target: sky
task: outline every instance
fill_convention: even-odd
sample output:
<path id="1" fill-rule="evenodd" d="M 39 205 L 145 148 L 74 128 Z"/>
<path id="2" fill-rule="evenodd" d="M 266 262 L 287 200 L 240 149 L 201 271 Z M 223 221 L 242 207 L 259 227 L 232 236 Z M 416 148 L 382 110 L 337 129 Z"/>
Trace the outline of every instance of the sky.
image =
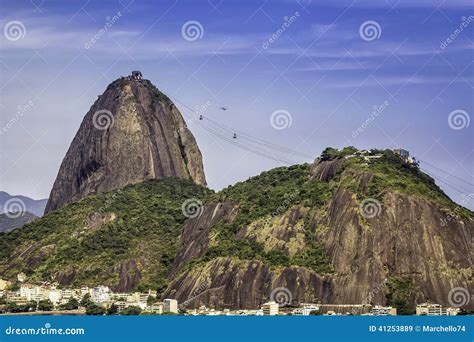
<path id="1" fill-rule="evenodd" d="M 0 77 L 0 190 L 37 198 L 47 198 L 61 162 L 85 114 L 110 82 L 137 69 L 176 103 L 196 138 L 202 153 L 209 187 L 217 190 L 278 166 L 312 161 L 328 146 L 340 148 L 351 145 L 361 149 L 380 148 L 405 148 L 420 161 L 422 169 L 434 177 L 441 188 L 458 203 L 473 209 L 474 123 L 469 123 L 473 113 L 473 40 L 474 14 L 472 1 L 402 0 L 247 1 L 243 0 L 168 1 L 114 0 L 97 1 L 1 0 L 0 5 Z M 234 145 L 243 139 L 226 141 L 210 133 L 196 117 L 196 112 L 234 130 L 302 153 L 269 159 Z"/>

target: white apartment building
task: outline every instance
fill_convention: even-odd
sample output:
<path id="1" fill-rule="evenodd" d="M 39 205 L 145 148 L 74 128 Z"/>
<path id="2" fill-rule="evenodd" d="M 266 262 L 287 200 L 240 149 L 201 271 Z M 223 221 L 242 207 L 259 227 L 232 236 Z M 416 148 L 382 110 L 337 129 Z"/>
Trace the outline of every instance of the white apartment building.
<path id="1" fill-rule="evenodd" d="M 110 291 L 109 287 L 105 286 L 100 286 L 93 288 L 91 292 L 91 298 L 93 302 L 97 303 L 101 303 L 106 302 L 110 300 Z"/>
<path id="2" fill-rule="evenodd" d="M 154 304 L 145 308 L 145 311 L 148 312 L 161 315 L 164 311 L 163 307 L 163 303 L 154 303 Z"/>
<path id="3" fill-rule="evenodd" d="M 50 290 L 48 296 L 49 299 L 55 306 L 61 303 L 62 295 L 62 291 L 58 289 L 54 288 Z"/>
<path id="4" fill-rule="evenodd" d="M 302 304 L 302 307 L 293 310 L 293 315 L 296 315 L 309 316 L 313 310 L 318 312 L 320 311 L 320 307 L 318 305 L 314 304 Z"/>
<path id="5" fill-rule="evenodd" d="M 460 309 L 456 308 L 446 308 L 439 304 L 428 303 L 424 303 L 416 306 L 416 315 L 440 316 L 446 316 L 444 315 L 450 316 L 457 315 Z"/>
<path id="6" fill-rule="evenodd" d="M 269 316 L 278 315 L 279 311 L 279 304 L 273 301 L 269 301 L 271 302 L 264 303 L 262 306 L 263 315 L 265 316 Z"/>
<path id="7" fill-rule="evenodd" d="M 178 313 L 178 304 L 177 300 L 173 299 L 164 299 L 163 304 L 163 312 L 165 312 Z"/>
<path id="8" fill-rule="evenodd" d="M 25 298 L 28 301 L 40 301 L 48 298 L 48 290 L 39 286 L 31 285 L 25 285 L 27 284 L 20 286 L 20 290 L 19 292 L 20 296 Z"/>
<path id="9" fill-rule="evenodd" d="M 385 316 L 389 315 L 393 316 L 397 315 L 397 309 L 390 306 L 386 307 L 377 305 L 376 304 L 370 312 L 371 315 L 378 316 Z"/>

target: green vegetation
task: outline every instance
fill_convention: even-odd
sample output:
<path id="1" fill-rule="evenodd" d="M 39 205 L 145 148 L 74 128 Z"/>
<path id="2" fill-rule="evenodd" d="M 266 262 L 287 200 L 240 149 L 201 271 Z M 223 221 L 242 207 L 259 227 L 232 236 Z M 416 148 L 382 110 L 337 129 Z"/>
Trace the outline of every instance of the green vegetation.
<path id="1" fill-rule="evenodd" d="M 37 305 L 38 311 L 50 311 L 54 309 L 54 306 L 52 302 L 48 299 L 49 300 L 43 300 L 38 302 L 38 307 Z"/>
<path id="2" fill-rule="evenodd" d="M 121 280 L 140 279 L 133 290 L 146 291 L 151 288 L 162 294 L 169 284 L 168 274 L 179 246 L 179 237 L 185 219 L 181 206 L 186 199 L 196 198 L 207 204 L 214 202 L 231 202 L 237 207 L 233 220 L 216 222 L 211 229 L 211 244 L 204 256 L 190 261 L 186 267 L 192 268 L 218 257 L 232 257 L 244 260 L 258 260 L 271 267 L 301 266 L 322 274 L 333 273 L 333 268 L 315 232 L 326 228 L 322 222 L 316 227 L 310 217 L 326 218 L 329 203 L 336 189 L 345 188 L 360 200 L 371 196 L 383 202 L 386 191 L 395 191 L 425 198 L 451 210 L 457 207 L 439 188 L 431 178 L 412 165 L 408 164 L 390 150 L 372 150 L 362 154 L 352 146 L 339 150 L 327 147 L 320 158 L 326 161 L 352 156 L 343 160 L 341 169 L 327 182 L 310 179 L 310 164 L 276 168 L 229 187 L 218 193 L 214 193 L 189 181 L 169 178 L 158 181 L 150 181 L 90 197 L 53 212 L 12 232 L 0 234 L 0 274 L 11 281 L 19 271 L 27 273 L 30 282 L 70 276 L 73 286 L 118 285 Z M 296 205 L 303 213 L 299 228 L 304 234 L 304 247 L 291 254 L 284 248 L 270 249 L 255 239 L 242 236 L 241 229 L 262 222 L 274 222 Z M 390 302 L 402 312 L 412 310 L 411 288 L 405 279 L 394 278 L 391 283 Z M 359 179 L 362 174 L 373 175 L 363 190 Z M 472 213 L 463 208 L 455 212 L 461 216 L 472 218 Z M 89 299 L 79 306 L 98 312 Z M 77 303 L 69 303 L 72 308 Z"/>
<path id="3" fill-rule="evenodd" d="M 120 313 L 121 315 L 130 316 L 137 316 L 141 314 L 142 310 L 140 307 L 134 306 L 130 306 L 128 307 Z"/>
<path id="4" fill-rule="evenodd" d="M 285 252 L 277 250 L 265 251 L 261 244 L 253 240 L 238 238 L 237 233 L 242 227 L 247 226 L 258 219 L 282 215 L 293 206 L 298 204 L 313 208 L 320 208 L 327 204 L 335 184 L 309 180 L 309 164 L 281 167 L 263 173 L 244 182 L 240 182 L 210 197 L 208 201 L 228 201 L 238 204 L 239 208 L 237 216 L 232 223 L 219 222 L 212 228 L 217 237 L 217 243 L 209 248 L 206 254 L 201 258 L 190 263 L 187 267 L 192 267 L 209 261 L 217 257 L 230 256 L 245 260 L 257 259 L 272 267 L 296 265 L 306 267 L 320 273 L 327 273 L 332 272 L 332 268 L 322 248 L 308 229 L 305 230 L 307 245 L 305 251 L 292 257 Z"/>
<path id="5" fill-rule="evenodd" d="M 185 200 L 191 198 L 204 199 L 210 191 L 190 181 L 168 178 L 158 181 L 150 181 L 84 199 L 47 215 L 24 227 L 8 233 L 0 233 L 0 272 L 12 280 L 19 271 L 26 272 L 31 280 L 50 279 L 55 276 L 69 272 L 76 272 L 72 286 L 103 284 L 113 286 L 119 283 L 117 268 L 131 260 L 138 266 L 129 270 L 131 275 L 141 272 L 140 290 L 156 289 L 162 291 L 167 285 L 166 274 L 178 248 L 178 238 L 185 218 L 181 206 Z M 17 251 L 21 252 L 30 249 L 24 258 L 16 259 L 15 267 L 7 269 L 2 263 Z M 153 264 L 153 267 L 142 268 L 140 263 Z M 38 263 L 31 269 L 31 263 Z"/>
<path id="6" fill-rule="evenodd" d="M 78 300 L 74 298 L 70 298 L 68 302 L 64 304 L 60 305 L 59 309 L 62 310 L 76 310 L 78 309 L 80 304 L 79 304 Z"/>
<path id="7" fill-rule="evenodd" d="M 387 304 L 397 308 L 397 315 L 411 315 L 415 314 L 416 301 L 416 297 L 417 291 L 411 279 L 407 278 L 397 277 L 390 277 L 387 282 L 388 292 L 386 296 Z"/>
<path id="8" fill-rule="evenodd" d="M 94 304 L 93 304 L 86 308 L 86 315 L 97 316 L 101 316 L 105 315 L 107 311 L 104 307 Z"/>

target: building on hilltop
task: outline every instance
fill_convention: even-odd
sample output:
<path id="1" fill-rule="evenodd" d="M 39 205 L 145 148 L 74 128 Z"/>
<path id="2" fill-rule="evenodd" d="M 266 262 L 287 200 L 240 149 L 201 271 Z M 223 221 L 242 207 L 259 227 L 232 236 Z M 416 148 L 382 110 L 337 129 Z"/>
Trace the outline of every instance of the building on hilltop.
<path id="1" fill-rule="evenodd" d="M 136 80 L 142 80 L 143 78 L 143 76 L 141 72 L 139 71 L 132 71 L 131 79 Z"/>

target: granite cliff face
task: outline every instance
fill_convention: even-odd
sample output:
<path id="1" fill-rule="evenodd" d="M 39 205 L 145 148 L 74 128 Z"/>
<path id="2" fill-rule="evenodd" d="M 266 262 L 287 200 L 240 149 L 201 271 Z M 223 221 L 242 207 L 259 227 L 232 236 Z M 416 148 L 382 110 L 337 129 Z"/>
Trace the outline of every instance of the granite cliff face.
<path id="1" fill-rule="evenodd" d="M 159 91 L 150 81 L 132 77 L 124 77 L 111 83 L 103 94 L 99 97 L 86 115 L 63 160 L 49 198 L 45 212 L 50 212 L 70 203 L 91 195 L 112 190 L 151 179 L 159 179 L 172 176 L 191 180 L 200 185 L 206 184 L 200 151 L 193 136 L 187 127 L 179 111 L 168 97 Z"/>
<path id="2" fill-rule="evenodd" d="M 399 307 L 400 312 L 413 312 L 415 304 L 430 301 L 451 307 L 454 299 L 450 292 L 452 288 L 461 287 L 472 293 L 473 248 L 474 217 L 471 212 L 452 203 L 430 178 L 413 166 L 404 164 L 388 153 L 379 160 L 367 163 L 363 160 L 339 158 L 331 160 L 318 160 L 308 168 L 308 175 L 303 177 L 304 185 L 297 184 L 298 190 L 294 196 L 289 182 L 286 187 L 288 192 L 280 195 L 280 206 L 254 216 L 241 194 L 249 189 L 239 184 L 206 205 L 199 217 L 187 221 L 181 236 L 181 245 L 171 271 L 171 282 L 164 296 L 176 298 L 190 308 L 200 306 L 254 308 L 272 298 L 272 292 L 283 290 L 290 303 L 319 302 L 326 304 L 389 304 Z M 265 188 L 268 194 L 254 197 L 256 208 L 261 199 L 272 202 L 271 192 L 281 192 L 275 182 L 268 184 L 261 174 L 260 181 L 255 183 L 256 193 Z M 474 304 L 468 300 L 463 307 L 472 309 Z M 315 202 L 311 190 L 318 188 Z M 248 221 L 242 220 L 242 216 L 252 216 Z M 401 182 L 394 186 L 393 179 Z M 407 176 L 405 180 L 395 178 Z M 322 268 L 325 263 L 331 267 Z"/>

